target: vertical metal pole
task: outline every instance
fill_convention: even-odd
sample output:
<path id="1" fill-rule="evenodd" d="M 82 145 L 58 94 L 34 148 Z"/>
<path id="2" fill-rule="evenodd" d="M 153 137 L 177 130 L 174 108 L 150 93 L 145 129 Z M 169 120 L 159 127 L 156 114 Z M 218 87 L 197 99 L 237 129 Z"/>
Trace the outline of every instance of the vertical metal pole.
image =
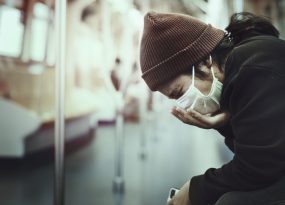
<path id="1" fill-rule="evenodd" d="M 54 201 L 54 205 L 64 205 L 64 140 L 64 113 L 65 81 L 65 43 L 66 21 L 66 0 L 55 0 L 55 19 L 56 41 L 56 61 L 55 84 L 56 82 L 55 91 L 56 95 L 55 98 L 56 102 L 55 103 L 56 110 L 55 117 L 55 162 Z"/>
<path id="2" fill-rule="evenodd" d="M 243 10 L 244 4 L 243 0 L 235 0 L 234 3 L 234 8 L 235 12 L 242 12 Z"/>
<path id="3" fill-rule="evenodd" d="M 147 142 L 148 130 L 149 132 L 148 126 L 149 128 L 148 124 L 150 120 L 150 116 L 149 118 L 150 113 L 146 113 L 148 112 L 147 105 L 147 101 L 142 100 L 142 98 L 140 98 L 139 112 L 142 122 L 140 125 L 140 149 L 139 156 L 143 161 L 146 157 L 147 153 L 146 152 Z M 146 0 L 142 1 L 142 12 L 145 13 L 149 10 L 150 6 L 150 4 L 149 0 Z M 139 65 L 139 60 L 138 63 Z"/>
<path id="4" fill-rule="evenodd" d="M 113 181 L 113 191 L 116 193 L 123 193 L 124 191 L 124 187 L 123 168 L 123 149 L 124 151 L 123 144 L 123 137 L 124 129 L 123 131 L 124 124 L 123 111 L 123 107 L 119 105 L 119 108 L 117 108 L 116 124 L 115 145 L 115 175 Z"/>

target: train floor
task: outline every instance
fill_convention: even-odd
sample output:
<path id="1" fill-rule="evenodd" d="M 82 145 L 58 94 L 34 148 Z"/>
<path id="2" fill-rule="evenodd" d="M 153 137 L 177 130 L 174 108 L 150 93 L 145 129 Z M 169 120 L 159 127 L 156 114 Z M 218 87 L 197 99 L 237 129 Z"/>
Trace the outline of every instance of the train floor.
<path id="1" fill-rule="evenodd" d="M 208 167 L 218 167 L 230 160 L 232 156 L 223 143 L 223 139 L 215 130 L 204 130 L 183 124 L 168 114 L 163 114 L 159 113 L 151 116 L 143 123 L 126 123 L 124 127 L 123 156 L 122 166 L 125 189 L 124 193 L 114 193 L 112 190 L 112 182 L 114 178 L 115 158 L 115 127 L 111 125 L 99 127 L 96 132 L 96 136 L 92 142 L 82 149 L 66 157 L 65 178 L 65 204 L 73 205 L 152 205 L 165 204 L 169 188 L 181 186 L 194 175 L 202 174 Z M 1 204 L 10 205 L 48 205 L 53 204 L 53 165 L 51 163 L 31 169 L 17 170 L 0 173 L 0 200 Z"/>

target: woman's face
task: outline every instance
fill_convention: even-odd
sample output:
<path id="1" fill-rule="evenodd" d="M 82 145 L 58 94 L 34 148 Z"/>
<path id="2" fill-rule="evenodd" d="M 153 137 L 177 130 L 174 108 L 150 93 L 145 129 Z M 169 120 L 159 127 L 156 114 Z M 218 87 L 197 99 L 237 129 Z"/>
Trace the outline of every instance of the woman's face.
<path id="1" fill-rule="evenodd" d="M 192 82 L 192 76 L 189 72 L 189 74 L 182 74 L 178 76 L 166 83 L 160 86 L 158 89 L 159 92 L 171 99 L 177 99 L 183 95 L 188 89 Z M 198 69 L 204 73 L 203 77 L 198 77 L 200 76 L 195 75 L 195 81 L 194 83 L 195 87 L 199 89 L 203 94 L 207 95 L 210 91 L 212 84 L 213 80 L 210 67 L 213 66 L 215 76 L 217 77 L 219 81 L 223 82 L 223 76 L 224 76 L 220 69 L 216 66 L 211 64 L 210 66 L 202 63 L 198 65 L 195 69 Z"/>

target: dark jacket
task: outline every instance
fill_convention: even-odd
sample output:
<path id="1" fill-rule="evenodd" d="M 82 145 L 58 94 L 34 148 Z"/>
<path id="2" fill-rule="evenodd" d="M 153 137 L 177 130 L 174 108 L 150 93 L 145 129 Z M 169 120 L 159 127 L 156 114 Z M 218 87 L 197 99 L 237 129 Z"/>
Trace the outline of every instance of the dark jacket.
<path id="1" fill-rule="evenodd" d="M 225 143 L 235 154 L 232 160 L 228 163 L 217 169 L 213 168 L 208 169 L 203 175 L 196 176 L 191 179 L 189 195 L 192 205 L 205 205 L 215 203 L 224 193 L 232 191 L 249 191 L 264 188 L 279 180 L 283 176 L 285 176 L 285 41 L 271 36 L 256 36 L 242 41 L 230 54 L 226 62 L 225 69 L 225 77 L 221 99 L 221 103 L 222 109 L 229 110 L 231 117 L 228 124 L 218 130 L 225 138 Z"/>

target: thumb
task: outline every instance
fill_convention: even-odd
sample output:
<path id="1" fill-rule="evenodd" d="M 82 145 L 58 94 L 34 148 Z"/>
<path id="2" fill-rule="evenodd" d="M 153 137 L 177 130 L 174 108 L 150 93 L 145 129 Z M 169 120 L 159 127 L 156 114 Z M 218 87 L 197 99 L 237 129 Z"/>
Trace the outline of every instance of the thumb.
<path id="1" fill-rule="evenodd" d="M 213 123 L 217 126 L 214 127 L 219 127 L 225 125 L 228 120 L 230 116 L 231 115 L 227 112 L 224 112 L 220 113 L 216 115 L 215 114 L 212 118 Z"/>

